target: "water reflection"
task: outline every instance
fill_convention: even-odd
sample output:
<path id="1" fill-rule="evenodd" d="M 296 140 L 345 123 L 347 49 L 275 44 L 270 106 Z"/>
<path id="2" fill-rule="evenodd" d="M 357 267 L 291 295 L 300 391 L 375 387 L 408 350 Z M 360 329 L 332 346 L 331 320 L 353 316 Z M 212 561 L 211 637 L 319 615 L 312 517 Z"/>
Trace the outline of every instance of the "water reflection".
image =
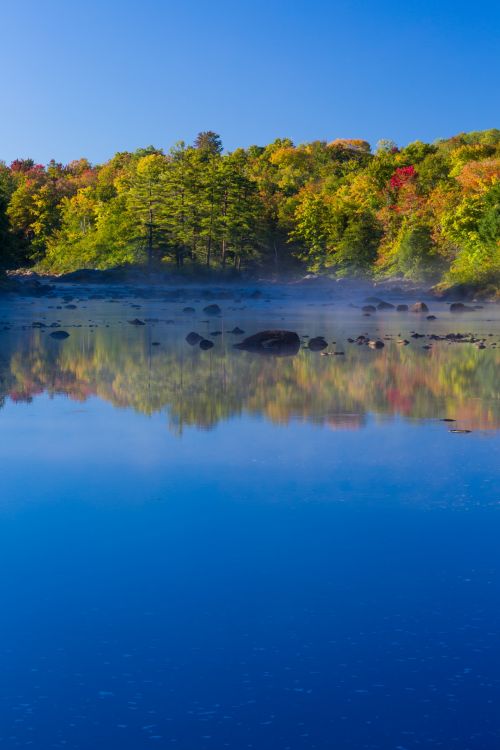
<path id="1" fill-rule="evenodd" d="M 391 341 L 379 352 L 343 342 L 344 355 L 324 357 L 304 348 L 291 358 L 267 358 L 234 349 L 235 337 L 220 335 L 213 350 L 206 352 L 186 344 L 183 332 L 172 327 L 135 329 L 110 325 L 106 327 L 73 329 L 70 338 L 61 343 L 50 339 L 48 333 L 38 329 L 3 331 L 0 359 L 0 400 L 30 401 L 39 393 L 62 394 L 81 402 L 94 395 L 118 407 L 130 407 L 146 415 L 165 410 L 170 429 L 180 433 L 187 424 L 209 429 L 220 421 L 245 412 L 263 416 L 275 423 L 285 424 L 292 419 L 302 419 L 334 429 L 357 429 L 362 427 L 367 413 L 416 419 L 456 418 L 464 426 L 473 429 L 497 429 L 500 425 L 500 402 L 498 387 L 499 349 L 479 350 L 470 345 L 451 345 L 438 341 L 429 352 L 418 345 L 402 347 Z"/>

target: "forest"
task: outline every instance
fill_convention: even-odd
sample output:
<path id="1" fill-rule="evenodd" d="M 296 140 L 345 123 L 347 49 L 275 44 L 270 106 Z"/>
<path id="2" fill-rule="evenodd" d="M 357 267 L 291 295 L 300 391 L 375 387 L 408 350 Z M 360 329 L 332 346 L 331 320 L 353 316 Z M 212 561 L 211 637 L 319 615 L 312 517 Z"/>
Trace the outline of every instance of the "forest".
<path id="1" fill-rule="evenodd" d="M 92 165 L 85 157 L 63 165 L 53 160 L 45 166 L 25 157 L 0 166 L 0 266 L 5 270 L 29 266 L 38 272 L 60 274 L 84 268 L 107 269 L 131 264 L 201 273 L 206 269 L 230 275 L 242 271 L 281 274 L 305 271 L 336 276 L 355 275 L 404 278 L 443 285 L 467 284 L 498 289 L 500 285 L 500 129 L 464 133 L 429 144 L 417 140 L 401 148 L 392 141 L 380 141 L 374 150 L 366 140 L 340 139 L 295 145 L 290 139 L 278 139 L 268 145 L 225 152 L 220 137 L 212 131 L 200 132 L 192 146 L 180 141 L 167 153 L 152 146 L 131 152 L 120 152 L 104 164 Z"/>

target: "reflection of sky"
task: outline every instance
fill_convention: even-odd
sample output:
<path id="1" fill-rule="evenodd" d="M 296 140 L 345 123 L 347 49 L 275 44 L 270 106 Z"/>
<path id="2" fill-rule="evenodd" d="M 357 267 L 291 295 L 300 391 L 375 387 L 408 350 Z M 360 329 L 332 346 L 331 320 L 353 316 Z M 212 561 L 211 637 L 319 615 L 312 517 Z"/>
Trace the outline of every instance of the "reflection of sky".
<path id="1" fill-rule="evenodd" d="M 497 490 L 492 480 L 498 456 L 498 438 L 480 433 L 462 435 L 450 433 L 448 423 L 436 422 L 419 423 L 368 417 L 363 430 L 332 430 L 293 420 L 287 427 L 273 425 L 263 418 L 245 416 L 224 421 L 208 432 L 187 427 L 181 440 L 165 428 L 166 413 L 146 417 L 128 409 L 117 409 L 94 397 L 79 407 L 63 397 L 40 396 L 30 405 L 8 403 L 0 413 L 0 432 L 4 497 L 38 501 L 41 497 L 60 496 L 88 500 L 151 499 L 159 496 L 196 495 L 255 500 L 301 501 L 306 500 L 365 502 L 418 502 L 425 506 L 495 502 Z"/>
<path id="2" fill-rule="evenodd" d="M 166 428 L 167 413 L 148 416 L 91 397 L 84 404 L 42 394 L 30 404 L 7 403 L 0 413 L 0 719 L 5 747 L 143 750 L 154 746 L 192 750 L 256 750 L 383 750 L 421 747 L 496 750 L 498 736 L 500 600 L 500 555 L 498 545 L 498 432 L 454 435 L 443 422 L 381 419 L 368 414 L 363 430 L 335 430 L 296 420 L 279 427 L 263 417 L 245 416 L 224 420 L 209 431 L 185 427 L 181 440 Z"/>

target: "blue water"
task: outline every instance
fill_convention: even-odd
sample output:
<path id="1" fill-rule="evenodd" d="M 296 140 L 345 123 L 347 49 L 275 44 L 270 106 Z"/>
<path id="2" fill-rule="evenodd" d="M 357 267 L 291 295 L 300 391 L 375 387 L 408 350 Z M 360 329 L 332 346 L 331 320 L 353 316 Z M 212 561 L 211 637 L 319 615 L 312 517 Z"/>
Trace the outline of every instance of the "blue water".
<path id="1" fill-rule="evenodd" d="M 338 360 L 301 352 L 293 380 L 290 362 L 261 360 L 229 350 L 210 353 L 210 380 L 201 379 L 208 360 L 184 348 L 183 331 L 157 328 L 170 365 L 148 346 L 134 376 L 121 359 L 147 332 L 110 326 L 106 363 L 79 329 L 61 346 L 15 324 L 5 335 L 1 375 L 6 399 L 0 414 L 0 746 L 105 750 L 254 748 L 258 750 L 410 750 L 424 748 L 495 750 L 500 746 L 500 547 L 499 438 L 494 369 L 500 353 L 450 349 L 437 351 L 440 372 L 456 373 L 456 356 L 467 362 L 454 387 L 457 421 L 473 427 L 471 434 L 450 433 L 451 424 L 439 421 L 449 409 L 448 381 L 432 395 L 413 376 L 422 370 L 422 351 L 408 348 L 398 366 L 413 385 L 403 387 L 390 351 L 354 353 L 388 381 L 390 399 L 396 386 L 405 414 L 382 399 L 352 421 L 351 370 L 332 395 L 322 420 L 309 382 L 323 383 Z M 149 377 L 148 394 L 172 377 L 174 352 L 182 352 L 184 385 L 189 371 L 203 383 L 203 394 L 167 385 L 170 401 L 139 404 L 137 393 Z M 199 410 L 177 431 L 180 394 Z M 225 395 L 235 400 L 228 413 L 222 412 L 218 376 L 223 362 Z M 264 374 L 267 380 L 249 397 L 247 393 Z M 370 382 L 359 385 L 361 395 L 370 393 Z"/>

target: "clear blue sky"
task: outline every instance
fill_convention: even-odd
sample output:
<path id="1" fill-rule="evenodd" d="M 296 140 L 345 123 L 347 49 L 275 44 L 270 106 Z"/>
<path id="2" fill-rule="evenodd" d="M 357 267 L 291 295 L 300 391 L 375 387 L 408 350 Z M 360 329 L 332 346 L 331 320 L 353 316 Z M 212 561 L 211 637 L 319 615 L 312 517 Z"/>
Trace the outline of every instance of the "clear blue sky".
<path id="1" fill-rule="evenodd" d="M 499 73 L 497 41 L 500 29 L 500 4 L 491 0 L 465 3 L 461 0 L 383 1 L 378 2 L 323 0 L 242 0 L 207 2 L 200 0 L 22 0 L 7 0 L 2 7 L 0 51 L 1 88 L 0 159 L 31 156 L 41 163 L 53 158 L 64 162 L 82 156 L 101 162 L 116 152 L 151 144 L 166 148 L 181 139 L 190 142 L 199 130 L 211 129 L 220 133 L 227 150 L 286 136 L 298 142 L 339 137 L 362 137 L 374 144 L 379 138 L 390 138 L 401 144 L 417 139 L 432 140 L 462 131 L 499 126 Z"/>

